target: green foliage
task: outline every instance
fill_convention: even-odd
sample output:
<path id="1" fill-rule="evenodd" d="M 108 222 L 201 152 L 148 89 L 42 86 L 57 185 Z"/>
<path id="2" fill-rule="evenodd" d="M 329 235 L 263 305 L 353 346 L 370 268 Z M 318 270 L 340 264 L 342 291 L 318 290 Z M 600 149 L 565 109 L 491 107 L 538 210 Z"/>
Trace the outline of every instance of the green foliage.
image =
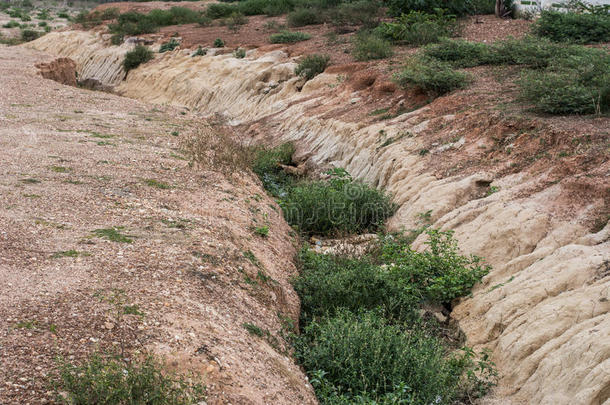
<path id="1" fill-rule="evenodd" d="M 234 50 L 233 55 L 236 58 L 240 59 L 245 57 L 246 55 L 246 50 L 242 48 L 238 48 Z"/>
<path id="2" fill-rule="evenodd" d="M 423 331 L 389 323 L 377 311 L 354 313 L 340 310 L 336 315 L 313 321 L 305 327 L 302 335 L 297 339 L 295 355 L 311 377 L 311 382 L 321 403 L 345 404 L 358 403 L 450 404 L 461 395 L 460 389 L 461 383 L 467 374 L 477 369 L 470 353 L 447 355 L 447 349 L 440 339 L 428 335 Z"/>
<path id="3" fill-rule="evenodd" d="M 24 29 L 22 30 L 21 31 L 21 39 L 25 42 L 33 41 L 43 35 L 44 34 L 38 31 L 28 29 Z"/>
<path id="4" fill-rule="evenodd" d="M 122 243 L 132 243 L 134 239 L 131 239 L 130 235 L 125 235 L 121 233 L 124 227 L 113 227 L 111 228 L 97 229 L 92 232 L 96 236 L 110 241 Z"/>
<path id="5" fill-rule="evenodd" d="M 147 47 L 142 45 L 137 45 L 134 49 L 126 53 L 123 63 L 124 70 L 127 72 L 139 66 L 140 64 L 145 63 L 153 59 L 154 55 L 152 51 Z"/>
<path id="6" fill-rule="evenodd" d="M 245 24 L 249 21 L 248 20 L 242 13 L 238 12 L 233 12 L 224 22 L 228 27 L 230 29 L 233 31 L 236 31 L 240 28 L 238 27 Z"/>
<path id="7" fill-rule="evenodd" d="M 342 3 L 337 7 L 328 11 L 327 18 L 332 24 L 339 25 L 360 25 L 367 29 L 375 28 L 379 23 L 379 19 L 381 12 L 381 5 L 379 1 L 358 0 L 358 1 Z"/>
<path id="8" fill-rule="evenodd" d="M 401 237 L 389 236 L 382 239 L 374 253 L 360 259 L 347 258 L 333 255 L 320 255 L 308 250 L 302 251 L 299 258 L 301 269 L 300 275 L 292 282 L 301 299 L 302 320 L 307 321 L 342 308 L 354 311 L 361 309 L 371 310 L 379 307 L 387 318 L 399 322 L 413 321 L 417 316 L 416 312 L 421 303 L 447 304 L 456 298 L 467 294 L 470 290 L 490 269 L 482 264 L 480 258 L 461 256 L 458 252 L 456 243 L 450 232 L 442 232 L 430 229 L 426 231 L 429 239 L 427 249 L 422 252 L 413 251 L 409 246 L 409 240 Z"/>
<path id="9" fill-rule="evenodd" d="M 606 42 L 610 41 L 610 14 L 606 13 L 601 14 L 550 11 L 544 10 L 534 24 L 533 29 L 537 36 L 548 38 L 557 42 L 569 42 L 582 44 L 602 42 Z"/>
<path id="10" fill-rule="evenodd" d="M 284 196 L 286 192 L 286 188 L 291 181 L 290 177 L 283 171 L 280 165 L 289 165 L 292 160 L 292 156 L 295 151 L 293 143 L 286 143 L 271 149 L 260 148 L 254 152 L 254 159 L 252 165 L 252 170 L 261 180 L 266 190 L 276 197 Z"/>
<path id="11" fill-rule="evenodd" d="M 451 36 L 456 33 L 457 26 L 455 16 L 445 14 L 443 10 L 438 10 L 433 14 L 416 11 L 412 11 L 407 14 L 403 14 L 393 22 L 383 22 L 376 30 L 378 34 L 392 41 L 415 45 L 424 45 L 429 43 L 438 42 L 441 38 Z"/>
<path id="12" fill-rule="evenodd" d="M 251 334 L 259 337 L 263 337 L 265 335 L 265 331 L 261 328 L 254 324 L 250 323 L 244 323 L 242 326 Z"/>
<path id="13" fill-rule="evenodd" d="M 171 40 L 162 44 L 159 49 L 159 53 L 163 53 L 168 51 L 172 51 L 181 44 L 175 39 L 173 37 Z"/>
<path id="14" fill-rule="evenodd" d="M 79 405 L 93 404 L 102 405 L 114 405 L 118 404 L 131 405 L 145 404 L 150 405 L 188 405 L 205 400 L 205 389 L 202 385 L 189 383 L 184 377 L 163 371 L 163 365 L 151 356 L 129 362 L 125 362 L 117 358 L 108 358 L 95 354 L 82 364 L 76 365 L 61 361 L 58 374 L 53 377 L 53 383 L 59 401 L 64 404 Z"/>
<path id="15" fill-rule="evenodd" d="M 263 237 L 267 237 L 269 234 L 269 227 L 267 226 L 263 226 L 259 227 L 254 228 L 254 232 L 258 235 Z"/>
<path id="16" fill-rule="evenodd" d="M 224 18 L 227 17 L 237 10 L 234 5 L 222 3 L 212 3 L 207 7 L 206 12 L 206 16 L 212 19 Z"/>
<path id="17" fill-rule="evenodd" d="M 320 13 L 316 10 L 309 8 L 300 8 L 288 14 L 287 19 L 288 24 L 293 27 L 298 27 L 318 24 L 322 22 Z"/>
<path id="18" fill-rule="evenodd" d="M 207 54 L 207 48 L 202 48 L 200 45 L 195 52 L 191 55 L 192 57 L 199 56 L 203 56 Z"/>
<path id="19" fill-rule="evenodd" d="M 390 57 L 393 55 L 393 50 L 390 42 L 370 32 L 362 31 L 354 37 L 352 54 L 355 59 L 359 61 L 366 61 L 376 59 L 382 59 Z"/>
<path id="20" fill-rule="evenodd" d="M 217 48 L 221 48 L 225 46 L 224 41 L 222 39 L 218 38 L 214 40 L 213 46 Z"/>
<path id="21" fill-rule="evenodd" d="M 282 31 L 271 35 L 269 39 L 270 43 L 293 43 L 308 40 L 311 38 L 311 35 L 301 32 Z"/>
<path id="22" fill-rule="evenodd" d="M 495 14 L 495 10 L 496 0 L 471 0 L 472 13 L 478 15 L 484 15 Z"/>
<path id="23" fill-rule="evenodd" d="M 116 24 L 109 24 L 110 31 L 115 34 L 132 35 L 151 33 L 158 31 L 159 27 L 184 24 L 195 23 L 201 20 L 201 13 L 184 7 L 173 7 L 168 10 L 155 9 L 146 14 L 131 11 L 118 15 Z"/>
<path id="24" fill-rule="evenodd" d="M 303 77 L 307 80 L 310 80 L 320 73 L 324 72 L 330 61 L 330 57 L 327 55 L 312 54 L 314 55 L 309 55 L 299 61 L 298 65 L 295 69 L 295 74 Z"/>
<path id="25" fill-rule="evenodd" d="M 425 47 L 423 51 L 425 56 L 446 62 L 450 62 L 454 67 L 472 67 L 484 64 L 491 60 L 490 49 L 486 44 L 461 40 L 442 39 L 438 44 L 431 44 Z"/>
<path id="26" fill-rule="evenodd" d="M 399 74 L 395 76 L 396 81 L 403 87 L 414 86 L 419 88 L 426 92 L 438 95 L 442 95 L 461 88 L 465 87 L 471 80 L 468 74 L 454 70 L 449 63 L 430 58 L 423 56 L 417 56 L 409 59 L 405 67 Z"/>
<path id="27" fill-rule="evenodd" d="M 461 16 L 474 13 L 474 9 L 471 0 L 388 0 L 389 14 L 396 17 L 411 11 L 420 11 L 433 14 L 439 9 L 447 10 L 449 13 L 457 16 Z"/>
<path id="28" fill-rule="evenodd" d="M 143 182 L 147 185 L 151 187 L 162 189 L 170 189 L 173 187 L 172 186 L 164 182 L 156 180 L 157 179 L 147 179 Z"/>
<path id="29" fill-rule="evenodd" d="M 1 27 L 5 28 L 13 28 L 20 27 L 20 23 L 14 20 L 12 20 L 6 23 Z"/>
<path id="30" fill-rule="evenodd" d="M 395 207 L 390 201 L 389 196 L 360 182 L 353 180 L 344 169 L 336 169 L 328 173 L 332 176 L 328 181 L 322 181 L 302 182 L 290 188 L 280 202 L 286 221 L 305 233 L 311 234 L 330 235 L 340 233 L 356 233 L 366 231 L 375 231 L 382 228 L 385 220 L 394 213 Z"/>

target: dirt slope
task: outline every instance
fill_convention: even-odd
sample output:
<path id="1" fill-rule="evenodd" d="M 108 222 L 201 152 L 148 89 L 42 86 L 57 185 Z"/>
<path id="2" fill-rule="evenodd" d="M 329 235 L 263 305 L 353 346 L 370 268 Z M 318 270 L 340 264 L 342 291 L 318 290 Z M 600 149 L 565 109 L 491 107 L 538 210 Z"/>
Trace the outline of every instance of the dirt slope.
<path id="1" fill-rule="evenodd" d="M 208 403 L 314 403 L 314 396 L 299 368 L 275 345 L 248 334 L 241 324 L 250 322 L 276 335 L 281 327 L 278 313 L 294 318 L 298 315 L 298 301 L 287 280 L 295 271 L 292 261 L 294 249 L 289 227 L 280 219 L 278 207 L 266 196 L 255 177 L 243 174 L 231 176 L 191 169 L 176 148 L 180 138 L 201 121 L 196 115 L 103 93 L 64 86 L 39 76 L 34 65 L 52 59 L 28 49 L 0 47 L 0 404 L 40 404 L 51 397 L 44 378 L 54 366 L 55 356 L 78 359 L 96 350 L 123 350 L 126 357 L 145 349 L 164 355 L 175 369 L 199 372 L 208 388 Z M 93 230 L 123 227 L 118 231 L 132 239 L 132 243 L 113 242 L 94 235 Z M 114 315 L 118 298 L 125 305 L 134 305 L 145 315 Z M 269 238 L 256 237 L 251 228 L 269 224 Z M 243 255 L 249 251 L 260 261 L 259 268 Z M 265 283 L 256 278 L 261 271 L 275 281 Z"/>

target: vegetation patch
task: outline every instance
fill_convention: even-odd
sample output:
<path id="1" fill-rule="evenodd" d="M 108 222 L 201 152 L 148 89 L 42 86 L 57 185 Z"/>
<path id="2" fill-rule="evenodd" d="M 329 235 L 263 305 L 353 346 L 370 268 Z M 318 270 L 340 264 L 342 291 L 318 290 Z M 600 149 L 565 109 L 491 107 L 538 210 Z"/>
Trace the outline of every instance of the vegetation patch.
<path id="1" fill-rule="evenodd" d="M 205 387 L 200 384 L 192 383 L 187 377 L 164 371 L 164 364 L 151 356 L 147 356 L 142 359 L 135 359 L 129 362 L 116 357 L 111 357 L 94 354 L 87 360 L 79 364 L 74 364 L 64 361 L 60 361 L 58 373 L 51 378 L 59 402 L 66 404 L 92 404 L 105 405 L 128 404 L 167 405 L 189 405 L 205 400 Z"/>
<path id="2" fill-rule="evenodd" d="M 175 39 L 173 37 L 171 40 L 162 44 L 159 49 L 159 53 L 163 53 L 168 51 L 172 51 L 181 44 Z"/>
<path id="3" fill-rule="evenodd" d="M 381 23 L 376 29 L 377 33 L 385 38 L 397 43 L 409 44 L 418 46 L 430 43 L 437 42 L 444 37 L 454 36 L 457 32 L 457 25 L 455 16 L 446 14 L 441 8 L 433 14 L 417 11 L 412 11 L 407 14 L 403 14 L 394 21 Z"/>
<path id="4" fill-rule="evenodd" d="M 138 67 L 140 64 L 145 63 L 153 59 L 154 55 L 152 51 L 147 47 L 142 45 L 137 45 L 134 49 L 126 53 L 123 63 L 124 70 L 127 72 Z"/>
<path id="5" fill-rule="evenodd" d="M 310 80 L 320 73 L 324 72 L 330 61 L 330 57 L 327 55 L 312 54 L 314 55 L 309 55 L 299 61 L 298 65 L 295 69 L 295 74 L 303 77 L 307 80 Z"/>
<path id="6" fill-rule="evenodd" d="M 114 227 L 101 229 L 97 229 L 92 232 L 94 236 L 114 242 L 125 243 L 132 243 L 133 241 L 130 235 L 125 235 L 120 232 L 125 228 L 120 226 Z"/>
<path id="7" fill-rule="evenodd" d="M 539 18 L 535 22 L 533 30 L 536 35 L 558 42 L 569 42 L 581 44 L 585 44 L 610 41 L 610 15 L 607 10 L 598 13 L 587 11 L 579 13 L 575 12 L 561 12 L 557 11 L 543 10 Z"/>
<path id="8" fill-rule="evenodd" d="M 397 83 L 404 87 L 411 86 L 416 86 L 424 91 L 438 96 L 466 86 L 471 80 L 468 74 L 454 70 L 450 64 L 435 59 L 422 57 L 416 57 L 408 60 L 407 64 L 402 71 L 396 77 Z"/>
<path id="9" fill-rule="evenodd" d="M 301 32 L 282 31 L 271 35 L 269 39 L 270 43 L 293 43 L 308 40 L 311 38 L 311 35 Z"/>
<path id="10" fill-rule="evenodd" d="M 363 31 L 356 35 L 353 41 L 353 45 L 352 54 L 355 59 L 359 61 L 364 61 L 387 58 L 393 56 L 393 51 L 391 43 L 387 40 L 374 33 Z"/>

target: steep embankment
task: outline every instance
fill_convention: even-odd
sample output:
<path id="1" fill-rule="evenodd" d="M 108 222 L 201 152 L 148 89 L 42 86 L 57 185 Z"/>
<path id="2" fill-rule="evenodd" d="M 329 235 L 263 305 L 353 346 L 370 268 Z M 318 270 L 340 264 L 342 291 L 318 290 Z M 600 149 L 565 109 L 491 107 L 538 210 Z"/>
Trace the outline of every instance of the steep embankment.
<path id="1" fill-rule="evenodd" d="M 281 220 L 278 206 L 266 196 L 256 177 L 242 173 L 227 174 L 191 168 L 179 150 L 179 140 L 202 124 L 200 117 L 171 107 L 159 107 L 110 94 L 65 86 L 39 76 L 34 65 L 52 60 L 49 56 L 28 49 L 0 47 L 0 274 L 0 404 L 48 403 L 54 396 L 47 377 L 56 368 L 58 355 L 73 363 L 84 359 L 94 351 L 109 351 L 130 358 L 145 349 L 165 358 L 171 368 L 200 373 L 207 388 L 207 403 L 315 403 L 315 398 L 301 370 L 273 339 L 286 321 L 279 315 L 298 319 L 299 300 L 288 279 L 297 272 L 293 263 L 295 244 L 290 227 Z M 266 338 L 251 335 L 243 325 L 250 323 L 270 333 Z M 270 226 L 267 238 L 254 234 L 253 227 Z"/>
<path id="2" fill-rule="evenodd" d="M 293 75 L 294 61 L 280 51 L 262 54 L 252 50 L 244 60 L 225 55 L 192 58 L 187 51 L 180 50 L 158 56 L 155 60 L 131 72 L 115 89 L 125 96 L 160 103 L 179 105 L 208 114 L 221 113 L 245 135 L 274 142 L 296 141 L 299 159 L 323 166 L 334 165 L 346 168 L 352 175 L 393 193 L 400 208 L 389 224 L 392 230 L 412 229 L 424 221 L 443 229 L 453 229 L 463 251 L 483 256 L 494 269 L 475 290 L 472 297 L 459 302 L 452 313 L 473 346 L 491 348 L 502 379 L 496 396 L 504 403 L 603 404 L 610 397 L 610 300 L 610 227 L 607 223 L 610 163 L 607 158 L 608 119 L 544 120 L 506 114 L 494 109 L 502 100 L 485 70 L 476 71 L 482 77 L 473 88 L 437 100 L 427 106 L 380 122 L 368 114 L 379 103 L 412 105 L 412 99 L 369 71 L 355 72 L 356 66 L 333 67 L 305 84 Z M 117 76 L 121 66 L 108 66 L 101 55 L 113 52 L 118 59 L 124 48 L 105 48 L 97 35 L 79 32 L 49 34 L 29 46 L 72 58 L 94 77 Z M 85 50 L 71 44 L 76 41 L 93 44 Z M 88 61 L 101 57 L 98 67 Z"/>

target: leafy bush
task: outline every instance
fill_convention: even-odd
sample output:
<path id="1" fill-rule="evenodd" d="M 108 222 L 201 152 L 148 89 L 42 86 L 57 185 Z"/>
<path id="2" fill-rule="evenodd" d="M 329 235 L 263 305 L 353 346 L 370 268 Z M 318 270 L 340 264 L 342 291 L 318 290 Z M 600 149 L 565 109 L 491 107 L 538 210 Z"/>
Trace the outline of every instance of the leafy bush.
<path id="1" fill-rule="evenodd" d="M 463 40 L 442 39 L 438 44 L 432 44 L 425 47 L 423 51 L 424 55 L 445 62 L 449 62 L 456 67 L 471 67 L 481 65 L 487 63 L 491 60 L 491 52 L 490 47 L 483 43 L 471 42 Z"/>
<path id="2" fill-rule="evenodd" d="M 238 12 L 233 12 L 224 22 L 228 27 L 229 29 L 234 30 L 238 30 L 240 25 L 242 25 L 247 24 L 248 20 L 242 13 Z"/>
<path id="3" fill-rule="evenodd" d="M 534 105 L 534 108 L 542 112 L 553 114 L 584 114 L 605 112 L 610 110 L 610 55 L 602 50 L 583 48 L 582 53 L 552 60 L 549 67 L 543 71 L 536 71 L 524 72 L 519 82 L 522 97 Z"/>
<path id="4" fill-rule="evenodd" d="M 134 49 L 126 53 L 123 63 L 124 70 L 127 72 L 139 66 L 140 64 L 145 63 L 153 59 L 154 55 L 152 51 L 148 47 L 141 45 L 137 45 Z"/>
<path id="5" fill-rule="evenodd" d="M 286 143 L 271 149 L 261 148 L 255 151 L 252 166 L 252 170 L 261 180 L 266 190 L 276 197 L 283 197 L 286 193 L 285 189 L 291 180 L 287 174 L 281 169 L 280 165 L 289 165 L 292 160 L 292 156 L 295 151 L 293 143 Z"/>
<path id="6" fill-rule="evenodd" d="M 308 40 L 311 38 L 311 35 L 301 32 L 282 31 L 271 35 L 269 39 L 271 43 L 293 43 Z"/>
<path id="7" fill-rule="evenodd" d="M 280 202 L 287 222 L 296 227 L 304 233 L 326 235 L 341 233 L 355 233 L 365 231 L 376 231 L 382 228 L 385 220 L 394 213 L 395 207 L 388 196 L 362 183 L 353 180 L 345 170 L 336 169 L 328 173 L 332 175 L 328 181 L 303 182 L 289 189 L 286 195 Z"/>
<path id="8" fill-rule="evenodd" d="M 327 55 L 321 55 L 315 54 L 313 55 L 309 55 L 302 59 L 299 63 L 295 70 L 295 74 L 303 77 L 307 80 L 309 80 L 321 73 L 324 72 L 330 61 L 330 57 Z"/>
<path id="9" fill-rule="evenodd" d="M 32 41 L 42 36 L 42 33 L 38 31 L 28 29 L 24 29 L 22 30 L 21 31 L 21 39 L 26 42 Z"/>
<path id="10" fill-rule="evenodd" d="M 382 59 L 387 58 L 393 55 L 393 52 L 391 43 L 384 39 L 376 35 L 366 32 L 360 32 L 355 36 L 352 54 L 355 59 L 359 61 L 365 61 L 375 59 Z"/>
<path id="11" fill-rule="evenodd" d="M 262 11 L 268 16 L 276 16 L 288 13 L 292 10 L 294 6 L 294 2 L 290 0 L 267 0 L 266 4 Z"/>
<path id="12" fill-rule="evenodd" d="M 168 51 L 172 51 L 181 44 L 175 39 L 173 37 L 171 40 L 162 44 L 159 49 L 159 53 L 163 53 Z"/>
<path id="13" fill-rule="evenodd" d="M 225 44 L 223 40 L 219 38 L 218 38 L 214 40 L 213 46 L 217 48 L 221 48 L 225 46 Z"/>
<path id="14" fill-rule="evenodd" d="M 246 56 L 246 52 L 245 49 L 242 48 L 238 48 L 234 50 L 233 55 L 236 58 L 240 59 L 245 57 Z"/>
<path id="15" fill-rule="evenodd" d="M 450 232 L 442 232 L 435 230 L 427 230 L 428 248 L 421 253 L 410 249 L 407 239 L 394 236 L 382 239 L 376 252 L 364 258 L 357 259 L 338 256 L 317 254 L 307 250 L 301 252 L 299 259 L 301 270 L 300 275 L 292 282 L 301 299 L 302 319 L 307 322 L 326 313 L 332 313 L 341 308 L 357 311 L 359 309 L 380 309 L 387 318 L 397 322 L 410 322 L 416 319 L 418 306 L 425 302 L 435 304 L 447 304 L 456 298 L 467 294 L 470 290 L 490 269 L 482 264 L 477 256 L 467 257 L 459 255 L 456 243 Z"/>
<path id="16" fill-rule="evenodd" d="M 359 0 L 354 2 L 342 3 L 337 7 L 328 12 L 328 20 L 336 25 L 344 25 L 349 24 L 356 25 L 360 25 L 368 29 L 376 27 L 379 23 L 379 18 L 381 6 L 378 1 Z"/>
<path id="17" fill-rule="evenodd" d="M 388 0 L 389 14 L 396 17 L 411 11 L 420 11 L 433 14 L 439 9 L 445 9 L 451 14 L 458 16 L 462 16 L 468 14 L 473 14 L 474 10 L 472 5 L 471 0 Z"/>
<path id="18" fill-rule="evenodd" d="M 445 345 L 438 339 L 430 336 L 421 331 L 390 324 L 377 312 L 367 312 L 356 315 L 346 311 L 339 311 L 336 315 L 311 322 L 297 341 L 295 355 L 311 377 L 311 382 L 321 403 L 366 403 L 451 404 L 459 395 L 458 391 L 463 375 L 474 370 L 470 352 L 447 356 Z"/>
<path id="19" fill-rule="evenodd" d="M 565 12 L 551 11 L 542 11 L 540 18 L 536 20 L 533 30 L 538 36 L 548 38 L 557 42 L 570 42 L 582 44 L 610 41 L 610 15 L 606 13 L 602 14 Z"/>
<path id="20" fill-rule="evenodd" d="M 288 14 L 287 18 L 287 22 L 290 26 L 294 27 L 298 27 L 318 24 L 322 22 L 321 15 L 317 10 L 306 8 L 300 8 Z"/>
<path id="21" fill-rule="evenodd" d="M 173 7 L 168 10 L 155 9 L 146 14 L 131 11 L 118 15 L 117 23 L 108 25 L 111 32 L 117 34 L 132 35 L 136 35 L 156 32 L 161 27 L 165 26 L 195 23 L 201 21 L 201 13 L 184 7 Z"/>
<path id="22" fill-rule="evenodd" d="M 395 77 L 398 83 L 404 87 L 410 86 L 415 86 L 426 92 L 438 95 L 442 95 L 461 88 L 465 87 L 471 80 L 468 74 L 454 70 L 449 63 L 443 62 L 435 59 L 422 56 L 417 56 L 409 59 L 404 69 Z"/>
<path id="23" fill-rule="evenodd" d="M 128 363 L 115 358 L 105 358 L 99 355 L 93 355 L 88 361 L 79 365 L 75 365 L 64 362 L 60 364 L 59 373 L 54 377 L 53 382 L 61 402 L 67 404 L 81 405 L 94 403 L 100 405 L 131 404 L 166 405 L 184 405 L 196 403 L 205 399 L 205 389 L 202 385 L 190 383 L 182 377 L 161 370 L 163 365 L 151 356 Z"/>
<path id="24" fill-rule="evenodd" d="M 202 48 L 200 45 L 195 52 L 191 55 L 192 57 L 199 56 L 203 56 L 207 54 L 207 48 Z"/>
<path id="25" fill-rule="evenodd" d="M 450 15 L 446 15 L 442 10 L 437 10 L 436 14 L 430 14 L 417 11 L 412 11 L 408 14 L 403 14 L 394 22 L 386 22 L 381 24 L 376 31 L 380 35 L 393 41 L 416 45 L 422 45 L 434 42 L 438 42 L 441 38 L 453 35 L 457 28 L 455 17 Z"/>
<path id="26" fill-rule="evenodd" d="M 227 17 L 237 10 L 236 6 L 231 4 L 217 3 L 212 3 L 207 7 L 206 12 L 206 16 L 212 19 L 224 18 Z"/>
<path id="27" fill-rule="evenodd" d="M 6 23 L 1 27 L 5 28 L 15 28 L 20 26 L 20 23 L 14 20 L 12 20 Z"/>

